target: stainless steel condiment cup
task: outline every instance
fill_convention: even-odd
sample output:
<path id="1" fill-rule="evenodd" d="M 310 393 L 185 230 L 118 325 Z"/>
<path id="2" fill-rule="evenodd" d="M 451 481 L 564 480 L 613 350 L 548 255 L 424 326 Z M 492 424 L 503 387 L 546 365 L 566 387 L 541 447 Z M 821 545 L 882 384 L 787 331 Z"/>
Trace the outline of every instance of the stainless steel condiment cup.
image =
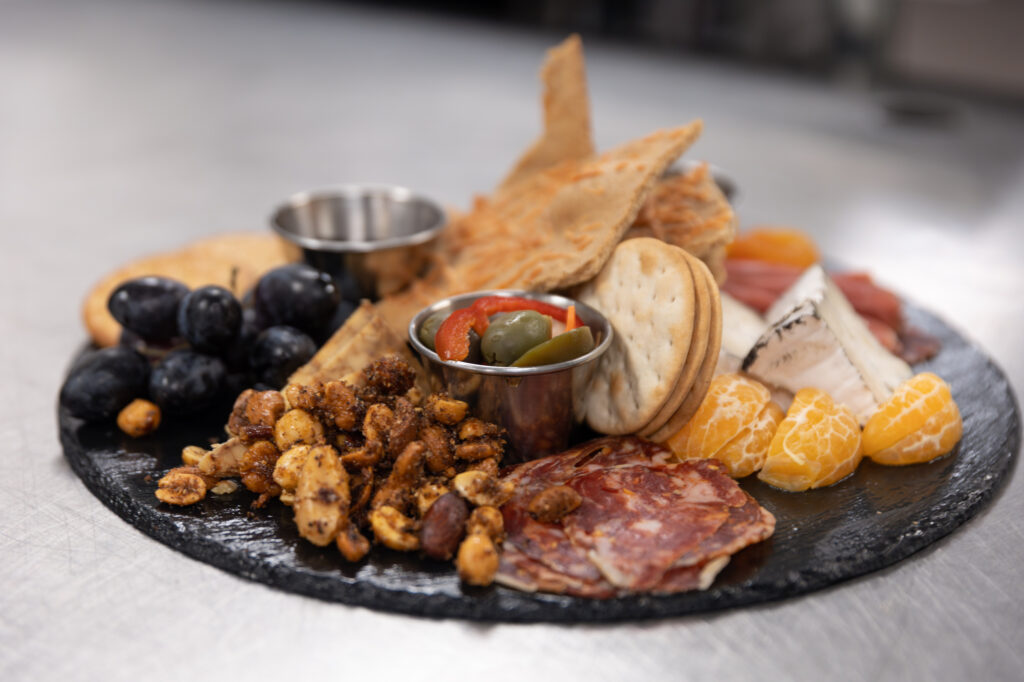
<path id="1" fill-rule="evenodd" d="M 566 449 L 573 426 L 582 415 L 581 400 L 588 391 L 598 358 L 609 348 L 613 334 L 612 326 L 602 314 L 590 306 L 559 295 L 506 290 L 494 290 L 469 293 L 444 299 L 420 311 L 409 324 L 409 340 L 424 361 L 436 390 L 446 390 L 452 397 L 468 402 L 474 414 L 483 420 L 498 424 L 508 432 L 509 451 L 502 463 L 525 461 Z M 535 367 L 504 367 L 443 360 L 420 341 L 418 332 L 425 320 L 437 311 L 449 312 L 470 306 L 478 299 L 487 296 L 515 296 L 533 299 L 565 308 L 575 304 L 577 317 L 593 332 L 596 345 L 589 353 L 567 362 Z"/>
<path id="2" fill-rule="evenodd" d="M 376 299 L 401 289 L 421 273 L 427 263 L 431 244 L 440 233 L 447 221 L 440 205 L 403 187 L 353 184 L 296 194 L 275 210 L 270 219 L 272 228 L 284 238 L 301 247 L 306 263 L 334 275 L 342 282 L 345 297 L 355 300 L 363 297 Z"/>

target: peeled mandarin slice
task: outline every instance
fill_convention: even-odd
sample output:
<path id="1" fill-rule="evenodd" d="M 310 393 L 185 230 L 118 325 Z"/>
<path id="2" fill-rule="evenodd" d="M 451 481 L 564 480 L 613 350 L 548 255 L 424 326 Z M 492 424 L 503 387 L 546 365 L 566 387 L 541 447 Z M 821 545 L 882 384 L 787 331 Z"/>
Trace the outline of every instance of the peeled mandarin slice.
<path id="1" fill-rule="evenodd" d="M 813 241 L 803 232 L 790 228 L 761 227 L 752 229 L 739 236 L 727 246 L 727 257 L 731 259 L 745 259 L 803 267 L 808 267 L 820 261 L 820 255 Z"/>
<path id="2" fill-rule="evenodd" d="M 797 393 L 786 416 L 780 423 L 770 444 L 767 457 L 758 478 L 775 487 L 794 492 L 831 485 L 853 472 L 862 459 L 861 434 L 858 422 L 849 409 L 835 403 L 829 395 L 817 389 L 807 388 Z"/>
<path id="3" fill-rule="evenodd" d="M 693 417 L 677 432 L 665 442 L 680 460 L 718 457 L 719 451 L 753 424 L 771 399 L 769 390 L 758 382 L 738 374 L 724 374 L 713 379 L 703 400 Z"/>
<path id="4" fill-rule="evenodd" d="M 763 466 L 768 454 L 770 444 L 779 425 L 786 414 L 775 402 L 769 402 L 764 408 L 756 421 L 738 435 L 713 456 L 724 463 L 733 478 L 742 478 L 760 470 Z"/>
<path id="5" fill-rule="evenodd" d="M 950 452 L 962 436 L 962 419 L 949 387 L 941 378 L 932 373 L 920 373 L 902 384 L 868 421 L 863 432 L 864 454 L 879 463 L 889 465 L 905 465 L 925 462 Z"/>

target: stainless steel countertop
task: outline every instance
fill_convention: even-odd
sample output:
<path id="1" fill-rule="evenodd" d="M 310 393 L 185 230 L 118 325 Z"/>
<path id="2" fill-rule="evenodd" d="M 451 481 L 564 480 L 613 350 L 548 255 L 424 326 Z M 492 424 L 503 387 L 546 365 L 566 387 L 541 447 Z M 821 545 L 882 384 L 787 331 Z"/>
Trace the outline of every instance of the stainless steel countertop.
<path id="1" fill-rule="evenodd" d="M 213 232 L 264 227 L 269 208 L 295 190 L 348 180 L 402 183 L 458 206 L 491 187 L 540 127 L 537 72 L 545 48 L 562 37 L 360 7 L 299 4 L 9 0 L 0 6 L 0 301 L 3 361 L 0 480 L 0 679 L 13 680 L 307 679 L 314 673 L 394 679 L 663 679 L 1020 679 L 1024 666 L 1024 588 L 1024 484 L 1020 471 L 987 511 L 947 539 L 896 567 L 804 598 L 712 615 L 616 626 L 480 625 L 388 615 L 277 592 L 193 561 L 141 535 L 94 499 L 64 463 L 55 428 L 54 401 L 69 358 L 85 337 L 78 318 L 81 295 L 98 276 L 121 262 Z M 1024 386 L 1024 267 L 1024 115 L 994 107 L 965 104 L 955 126 L 943 129 L 899 128 L 887 123 L 869 95 L 779 75 L 612 45 L 586 45 L 597 140 L 605 146 L 700 116 L 707 130 L 690 155 L 729 169 L 742 188 L 741 221 L 792 224 L 811 231 L 829 255 L 869 268 L 879 280 L 943 315 L 985 347 L 1010 375 L 1018 393 Z"/>

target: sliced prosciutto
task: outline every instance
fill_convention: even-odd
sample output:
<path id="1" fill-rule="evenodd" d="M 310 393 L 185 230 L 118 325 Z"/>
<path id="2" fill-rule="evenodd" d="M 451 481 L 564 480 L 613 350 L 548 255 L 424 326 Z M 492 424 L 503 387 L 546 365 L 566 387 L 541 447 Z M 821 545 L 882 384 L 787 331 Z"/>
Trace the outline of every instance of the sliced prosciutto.
<path id="1" fill-rule="evenodd" d="M 901 301 L 895 294 L 879 286 L 865 272 L 829 273 L 833 280 L 882 345 L 888 350 L 912 364 L 932 357 L 939 349 L 939 342 L 920 330 L 907 326 L 904 322 Z M 747 259 L 729 258 L 725 263 L 727 278 L 722 290 L 741 302 L 763 314 L 803 273 L 805 269 L 790 265 Z"/>
<path id="2" fill-rule="evenodd" d="M 772 534 L 775 519 L 737 486 L 713 459 L 673 463 L 668 449 L 636 437 L 601 438 L 560 454 L 526 463 L 506 472 L 506 479 L 516 481 L 516 494 L 502 508 L 507 536 L 496 581 L 518 589 L 561 593 L 597 598 L 637 592 L 671 593 L 708 587 L 733 553 Z M 581 495 L 581 506 L 555 523 L 541 523 L 529 515 L 527 508 L 533 496 L 553 485 L 568 485 Z"/>

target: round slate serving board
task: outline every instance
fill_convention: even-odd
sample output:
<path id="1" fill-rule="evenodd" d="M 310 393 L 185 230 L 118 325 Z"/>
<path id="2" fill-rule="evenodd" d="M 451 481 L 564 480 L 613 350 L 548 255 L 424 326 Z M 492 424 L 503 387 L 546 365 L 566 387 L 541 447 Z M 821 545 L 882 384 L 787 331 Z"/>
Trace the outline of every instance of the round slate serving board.
<path id="1" fill-rule="evenodd" d="M 745 605 L 799 595 L 874 571 L 906 558 L 956 529 L 979 511 L 1007 479 L 1021 445 L 1020 412 L 1005 375 L 982 352 L 934 316 L 911 307 L 908 321 L 940 338 L 944 348 L 936 358 L 914 369 L 934 371 L 950 383 L 964 419 L 964 437 L 954 453 L 931 463 L 909 467 L 885 468 L 866 460 L 851 477 L 830 488 L 795 494 L 780 492 L 749 477 L 740 484 L 778 518 L 774 538 L 738 553 L 708 591 L 665 596 L 638 596 L 601 600 L 519 592 L 502 587 L 474 588 L 462 586 L 450 565 L 376 547 L 364 562 L 348 565 L 334 548 L 321 549 L 299 538 L 289 508 L 276 502 L 261 510 L 249 511 L 253 496 L 243 489 L 229 496 L 212 496 L 189 508 L 171 508 L 153 497 L 157 479 L 168 469 L 180 465 L 180 451 L 187 444 L 206 444 L 221 437 L 227 410 L 211 410 L 209 417 L 165 425 L 152 437 L 131 441 L 110 424 L 87 425 L 60 410 L 59 423 L 66 459 L 92 492 L 109 508 L 147 535 L 190 556 L 237 575 L 278 588 L 331 601 L 408 614 L 481 620 L 589 622 L 666 617 Z"/>

